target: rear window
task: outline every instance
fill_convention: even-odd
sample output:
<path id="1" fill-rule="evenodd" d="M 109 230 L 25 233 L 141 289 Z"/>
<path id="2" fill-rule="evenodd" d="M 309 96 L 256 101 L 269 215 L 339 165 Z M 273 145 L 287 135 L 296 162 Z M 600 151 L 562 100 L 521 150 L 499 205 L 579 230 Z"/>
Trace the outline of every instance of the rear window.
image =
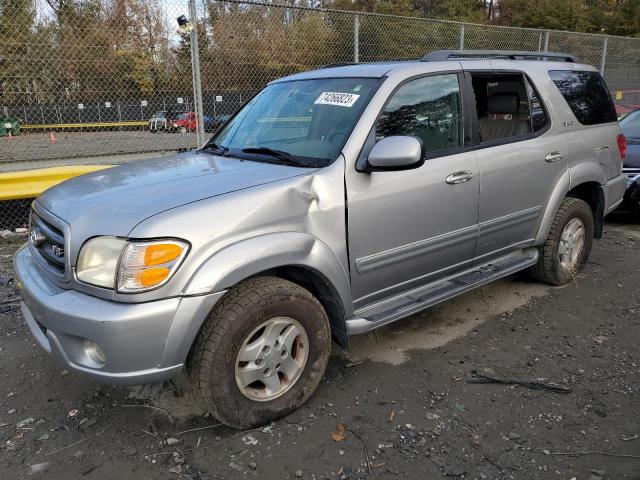
<path id="1" fill-rule="evenodd" d="M 603 79 L 599 73 L 590 71 L 549 71 L 550 76 L 565 99 L 579 122 L 584 125 L 593 125 L 618 121 L 614 105 Z"/>

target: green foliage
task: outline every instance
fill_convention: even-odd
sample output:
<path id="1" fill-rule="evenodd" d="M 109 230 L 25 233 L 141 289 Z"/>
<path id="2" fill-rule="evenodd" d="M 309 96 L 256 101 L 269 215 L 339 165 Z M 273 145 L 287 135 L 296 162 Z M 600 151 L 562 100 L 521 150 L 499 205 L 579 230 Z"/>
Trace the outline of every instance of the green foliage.
<path id="1" fill-rule="evenodd" d="M 0 0 L 0 97 L 5 105 L 24 103 L 106 101 L 147 98 L 156 95 L 185 96 L 192 90 L 190 39 L 177 35 L 174 17 L 186 11 L 186 1 L 164 0 Z M 360 15 L 359 61 L 418 58 L 430 50 L 458 47 L 459 27 L 446 22 L 427 21 L 423 18 L 472 22 L 464 28 L 466 48 L 537 49 L 542 43 L 542 32 L 533 30 L 493 29 L 487 24 L 592 32 L 633 36 L 640 32 L 640 0 L 452 0 L 320 0 L 320 6 L 343 10 L 366 11 L 397 16 Z M 200 16 L 197 28 L 204 91 L 254 91 L 274 78 L 332 63 L 351 62 L 354 57 L 354 15 L 340 11 L 317 11 L 233 3 L 211 0 L 197 0 Z M 551 32 L 549 49 L 570 52 L 591 63 L 598 64 L 603 38 L 598 36 L 585 36 Z M 621 47 L 608 53 L 609 63 L 626 64 L 629 53 L 638 49 L 627 40 L 620 40 Z"/>
<path id="2" fill-rule="evenodd" d="M 501 0 L 497 4 L 493 18 L 494 22 L 498 24 L 537 28 L 543 28 L 581 32 L 598 33 L 627 36 L 637 35 L 640 31 L 640 2 L 636 0 Z"/>

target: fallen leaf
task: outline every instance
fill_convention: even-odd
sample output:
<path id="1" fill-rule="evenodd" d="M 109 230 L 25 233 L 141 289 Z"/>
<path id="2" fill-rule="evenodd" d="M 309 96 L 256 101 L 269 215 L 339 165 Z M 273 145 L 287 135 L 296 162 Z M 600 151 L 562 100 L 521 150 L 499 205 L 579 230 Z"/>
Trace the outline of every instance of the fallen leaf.
<path id="1" fill-rule="evenodd" d="M 344 433 L 340 432 L 332 432 L 331 435 L 332 440 L 336 442 L 340 442 L 346 439 L 347 437 Z"/>
<path id="2" fill-rule="evenodd" d="M 395 418 L 396 413 L 394 408 L 390 413 L 388 419 L 389 422 L 393 422 Z"/>
<path id="3" fill-rule="evenodd" d="M 346 425 L 343 423 L 339 423 L 337 427 L 340 433 L 341 432 L 345 432 L 346 430 Z"/>

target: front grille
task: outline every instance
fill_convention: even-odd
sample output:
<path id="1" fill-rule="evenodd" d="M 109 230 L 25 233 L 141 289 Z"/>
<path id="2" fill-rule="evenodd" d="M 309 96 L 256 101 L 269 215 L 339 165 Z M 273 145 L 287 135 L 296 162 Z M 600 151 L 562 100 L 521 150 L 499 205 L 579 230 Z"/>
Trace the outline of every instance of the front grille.
<path id="1" fill-rule="evenodd" d="M 31 249 L 36 252 L 38 256 L 50 270 L 59 275 L 64 275 L 65 271 L 65 245 L 63 232 L 40 217 L 36 212 L 32 210 L 30 221 L 29 244 Z"/>

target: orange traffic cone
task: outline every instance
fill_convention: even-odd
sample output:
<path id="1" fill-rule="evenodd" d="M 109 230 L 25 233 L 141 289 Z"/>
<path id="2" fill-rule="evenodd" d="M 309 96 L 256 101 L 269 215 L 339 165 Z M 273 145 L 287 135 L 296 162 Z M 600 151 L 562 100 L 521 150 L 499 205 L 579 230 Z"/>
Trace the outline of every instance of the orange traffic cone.
<path id="1" fill-rule="evenodd" d="M 51 143 L 55 143 L 57 140 L 55 136 L 55 134 L 52 130 L 50 133 L 50 139 Z"/>

